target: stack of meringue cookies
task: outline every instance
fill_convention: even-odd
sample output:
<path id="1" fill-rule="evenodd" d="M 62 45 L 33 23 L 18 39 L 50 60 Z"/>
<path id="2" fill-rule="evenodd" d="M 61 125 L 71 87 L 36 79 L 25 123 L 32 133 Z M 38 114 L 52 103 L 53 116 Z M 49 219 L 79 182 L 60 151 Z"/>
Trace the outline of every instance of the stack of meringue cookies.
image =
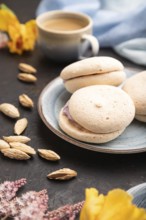
<path id="1" fill-rule="evenodd" d="M 119 61 L 111 57 L 92 57 L 74 63 L 64 68 L 61 73 L 60 76 L 63 80 L 65 88 L 72 94 L 69 100 L 61 110 L 59 116 L 59 124 L 61 128 L 65 133 L 74 138 L 81 141 L 91 143 L 103 143 L 108 142 L 116 138 L 123 133 L 126 128 L 130 125 L 134 118 L 142 122 L 146 122 L 146 71 L 141 72 L 127 79 L 123 64 Z"/>

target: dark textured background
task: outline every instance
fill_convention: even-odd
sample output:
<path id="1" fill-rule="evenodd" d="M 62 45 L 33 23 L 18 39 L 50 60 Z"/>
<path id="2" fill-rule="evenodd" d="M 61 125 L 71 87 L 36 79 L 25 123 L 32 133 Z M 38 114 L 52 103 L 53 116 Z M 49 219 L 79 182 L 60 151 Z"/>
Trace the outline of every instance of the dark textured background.
<path id="1" fill-rule="evenodd" d="M 62 159 L 58 162 L 49 162 L 42 159 L 37 155 L 31 160 L 23 162 L 8 159 L 0 155 L 0 182 L 7 180 L 15 180 L 23 177 L 27 178 L 28 183 L 21 192 L 24 192 L 30 190 L 40 190 L 46 188 L 49 194 L 50 200 L 49 204 L 51 209 L 52 209 L 64 204 L 80 201 L 84 198 L 84 189 L 87 187 L 94 187 L 99 188 L 100 192 L 105 193 L 112 188 L 119 187 L 126 190 L 135 185 L 146 181 L 146 153 L 144 153 L 133 155 L 111 155 L 88 151 L 72 145 L 59 138 L 54 134 L 44 125 L 39 116 L 37 110 L 37 102 L 39 95 L 46 84 L 50 82 L 54 78 L 58 76 L 60 71 L 64 66 L 52 64 L 41 54 L 37 47 L 32 53 L 27 53 L 21 56 L 11 54 L 6 50 L 0 50 L 0 103 L 7 102 L 14 104 L 20 109 L 21 117 L 27 117 L 29 121 L 29 126 L 24 134 L 29 136 L 32 140 L 30 144 L 36 149 L 41 148 L 46 148 L 54 150 L 59 153 Z M 15 11 L 21 22 L 24 22 L 35 17 L 35 11 L 39 1 L 37 0 L 5 0 L 4 2 L 13 10 Z M 18 68 L 18 64 L 21 62 L 25 62 L 34 65 L 37 69 L 38 82 L 34 85 L 30 85 L 22 83 L 17 80 Z M 46 178 L 46 175 L 50 172 L 63 167 L 74 169 L 78 172 L 78 177 L 70 181 L 64 182 L 51 181 Z M 0 115 L 0 137 L 13 134 L 13 128 L 15 121 L 8 118 L 1 114 Z M 19 105 L 18 100 L 18 96 L 23 93 L 28 94 L 35 101 L 35 108 L 31 111 L 26 110 Z M 110 55 L 119 59 L 128 67 L 143 68 L 133 64 L 117 56 L 111 49 L 105 49 L 100 51 L 100 55 Z"/>

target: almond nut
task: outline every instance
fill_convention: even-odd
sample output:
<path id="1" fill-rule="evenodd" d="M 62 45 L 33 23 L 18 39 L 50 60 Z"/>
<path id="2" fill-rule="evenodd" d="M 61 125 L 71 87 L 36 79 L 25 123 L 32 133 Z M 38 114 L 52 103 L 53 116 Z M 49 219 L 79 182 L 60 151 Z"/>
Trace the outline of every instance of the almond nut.
<path id="1" fill-rule="evenodd" d="M 43 149 L 38 149 L 39 155 L 43 158 L 47 160 L 54 161 L 60 160 L 60 156 L 56 153 L 54 151 Z"/>
<path id="2" fill-rule="evenodd" d="M 28 120 L 25 118 L 24 118 L 17 120 L 17 122 L 15 124 L 14 129 L 14 133 L 18 135 L 20 135 L 26 128 L 28 124 Z"/>
<path id="3" fill-rule="evenodd" d="M 20 115 L 19 110 L 13 105 L 8 103 L 4 103 L 0 105 L 0 111 L 7 116 L 13 118 L 18 118 Z"/>
<path id="4" fill-rule="evenodd" d="M 23 143 L 17 142 L 11 142 L 9 143 L 11 147 L 22 151 L 28 154 L 32 155 L 36 154 L 35 150 L 31 147 L 30 146 Z"/>
<path id="5" fill-rule="evenodd" d="M 8 142 L 17 142 L 26 143 L 30 141 L 31 139 L 25 136 L 20 135 L 18 136 L 3 136 L 3 138 L 6 142 L 10 143 Z"/>
<path id="6" fill-rule="evenodd" d="M 34 103 L 33 103 L 32 99 L 25 94 L 23 94 L 19 96 L 19 101 L 22 106 L 29 108 L 33 108 L 34 107 Z"/>
<path id="7" fill-rule="evenodd" d="M 30 158 L 30 156 L 22 151 L 15 149 L 10 148 L 6 149 L 2 149 L 1 151 L 3 154 L 5 156 L 12 159 L 21 160 L 26 160 Z"/>
<path id="8" fill-rule="evenodd" d="M 68 180 L 76 176 L 77 176 L 77 172 L 68 168 L 62 168 L 64 169 L 60 169 L 49 174 L 46 176 L 50 179 L 59 180 Z"/>
<path id="9" fill-rule="evenodd" d="M 1 139 L 0 140 L 0 150 L 8 148 L 10 148 L 9 144 L 5 141 Z"/>
<path id="10" fill-rule="evenodd" d="M 37 78 L 34 76 L 30 74 L 25 73 L 21 73 L 19 74 L 18 75 L 18 79 L 21 81 L 29 83 L 33 83 L 37 81 Z"/>
<path id="11" fill-rule="evenodd" d="M 19 69 L 20 70 L 24 72 L 29 73 L 35 74 L 37 71 L 34 67 L 28 64 L 22 63 L 20 63 L 18 67 Z"/>

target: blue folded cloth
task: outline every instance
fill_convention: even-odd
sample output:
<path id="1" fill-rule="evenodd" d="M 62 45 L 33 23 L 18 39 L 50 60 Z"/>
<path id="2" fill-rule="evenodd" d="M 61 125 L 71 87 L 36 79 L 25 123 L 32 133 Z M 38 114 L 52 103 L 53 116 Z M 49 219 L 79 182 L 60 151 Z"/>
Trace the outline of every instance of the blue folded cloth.
<path id="1" fill-rule="evenodd" d="M 94 26 L 93 27 L 93 32 L 94 36 L 96 36 L 99 41 L 101 47 L 111 47 L 118 53 L 122 56 L 138 64 L 146 65 L 146 0 L 132 0 L 134 1 L 120 0 L 87 0 L 42 0 L 39 5 L 36 13 L 38 17 L 38 15 L 44 12 L 52 10 L 65 10 L 82 12 L 87 14 L 92 17 Z"/>

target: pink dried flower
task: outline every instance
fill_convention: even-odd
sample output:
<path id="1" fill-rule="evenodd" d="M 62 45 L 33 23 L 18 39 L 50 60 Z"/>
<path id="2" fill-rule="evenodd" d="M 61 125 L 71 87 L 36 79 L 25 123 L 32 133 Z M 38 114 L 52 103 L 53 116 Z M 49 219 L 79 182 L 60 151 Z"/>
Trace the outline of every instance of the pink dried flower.
<path id="1" fill-rule="evenodd" d="M 6 181 L 2 184 L 0 184 L 0 201 L 4 200 L 9 201 L 14 197 L 16 196 L 16 192 L 17 192 L 19 188 L 26 184 L 26 179 L 19 179 L 21 180 L 13 181 Z"/>
<path id="2" fill-rule="evenodd" d="M 1 201 L 0 204 L 0 219 L 4 218 L 5 216 L 5 218 L 8 217 L 10 212 L 9 203 L 8 201 L 4 200 L 5 201 Z"/>
<path id="3" fill-rule="evenodd" d="M 43 216 L 46 211 L 47 211 L 48 205 L 48 198 L 47 191 L 45 190 L 41 190 L 43 191 L 37 192 L 31 191 L 24 194 L 19 198 L 15 198 L 10 204 L 11 212 L 11 216 L 15 216 L 14 220 L 22 220 L 41 219 L 39 220 L 43 219 Z M 38 217 L 39 215 L 39 219 Z"/>
<path id="4" fill-rule="evenodd" d="M 13 217 L 14 220 L 75 220 L 75 219 L 79 213 L 83 205 L 84 201 L 78 203 L 74 205 L 68 205 L 61 207 L 56 210 L 46 212 L 48 208 L 48 198 L 47 191 L 45 190 L 39 191 L 41 192 L 30 191 L 24 194 L 20 197 L 15 197 L 18 190 L 18 189 L 26 183 L 26 179 L 22 179 L 14 182 L 9 182 L 7 181 L 2 184 L 0 184 L 0 219 L 6 219 L 9 217 Z"/>
<path id="5" fill-rule="evenodd" d="M 45 220 L 48 220 L 46 219 L 51 220 L 74 220 L 81 210 L 82 206 L 83 208 L 84 201 L 83 201 L 81 202 L 80 202 L 76 204 L 72 205 L 68 205 L 64 206 L 52 211 L 47 212 L 45 216 L 44 217 Z"/>
<path id="6" fill-rule="evenodd" d="M 15 217 L 13 218 L 16 220 L 37 220 L 35 219 L 43 220 L 44 212 L 45 211 L 41 210 L 37 203 L 33 202 L 31 206 L 26 207 L 22 208 L 19 214 Z"/>
<path id="7" fill-rule="evenodd" d="M 9 201 L 16 196 L 16 193 L 20 187 L 21 187 L 26 183 L 26 179 L 20 179 L 20 180 L 9 182 L 11 181 L 6 181 L 2 184 L 0 184 L 0 218 L 6 215 L 9 215 L 10 211 L 11 213 L 10 207 L 10 203 Z"/>

